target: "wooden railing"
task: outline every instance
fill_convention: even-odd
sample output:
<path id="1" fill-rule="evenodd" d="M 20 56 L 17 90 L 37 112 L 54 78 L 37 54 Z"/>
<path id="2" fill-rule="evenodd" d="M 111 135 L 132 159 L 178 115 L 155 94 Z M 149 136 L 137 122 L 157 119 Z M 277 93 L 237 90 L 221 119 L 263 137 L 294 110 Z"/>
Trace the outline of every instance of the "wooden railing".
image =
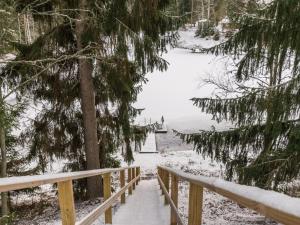
<path id="1" fill-rule="evenodd" d="M 105 224 L 112 224 L 112 212 L 111 205 L 121 196 L 121 203 L 125 204 L 125 193 L 128 188 L 128 194 L 132 194 L 132 190 L 134 190 L 140 179 L 140 167 L 125 167 L 127 168 L 108 169 L 104 169 L 84 171 L 67 173 L 51 174 L 46 175 L 28 176 L 19 177 L 1 178 L 0 181 L 0 192 L 4 192 L 34 187 L 46 184 L 52 184 L 57 183 L 58 187 L 58 197 L 61 216 L 62 224 L 65 225 L 90 225 L 101 215 L 105 212 Z M 76 223 L 76 217 L 74 203 L 72 180 L 81 179 L 94 176 L 103 176 L 104 198 L 105 201 L 82 219 Z M 113 195 L 111 195 L 111 173 L 115 172 L 120 172 L 120 190 Z M 128 170 L 128 177 L 127 184 L 125 184 L 125 171 Z"/>
<path id="2" fill-rule="evenodd" d="M 163 193 L 165 197 L 165 203 L 171 205 L 171 225 L 178 225 L 176 224 L 185 225 L 178 211 L 178 183 L 179 179 L 189 182 L 190 187 L 189 192 L 188 225 L 198 225 L 202 224 L 203 187 L 211 191 L 215 192 L 232 200 L 246 207 L 256 211 L 268 217 L 286 225 L 300 225 L 300 214 L 299 205 L 297 206 L 300 200 L 278 193 L 272 191 L 268 191 L 254 187 L 250 187 L 220 180 L 221 179 L 193 175 L 169 168 L 169 167 L 158 166 L 158 180 Z M 292 212 L 290 211 L 291 207 L 283 207 L 291 204 L 297 209 Z M 271 202 L 267 200 L 271 198 Z M 260 195 L 261 199 L 257 198 Z M 170 185 L 170 180 L 171 182 L 171 188 Z"/>

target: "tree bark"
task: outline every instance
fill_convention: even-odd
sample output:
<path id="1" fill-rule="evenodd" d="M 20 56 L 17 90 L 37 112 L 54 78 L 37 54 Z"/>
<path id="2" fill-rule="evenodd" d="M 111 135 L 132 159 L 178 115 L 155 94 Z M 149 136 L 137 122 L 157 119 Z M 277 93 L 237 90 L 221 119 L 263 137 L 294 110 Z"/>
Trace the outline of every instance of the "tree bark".
<path id="1" fill-rule="evenodd" d="M 84 138 L 86 158 L 86 162 L 87 170 L 98 169 L 100 168 L 100 158 L 99 150 L 97 134 L 97 126 L 96 115 L 95 98 L 93 80 L 92 75 L 93 71 L 93 67 L 91 59 L 79 59 L 80 90 L 81 94 L 81 106 L 83 115 L 84 129 Z M 98 197 L 102 195 L 103 191 L 100 177 L 92 177 L 87 179 L 87 184 L 88 196 L 90 199 Z M 84 32 L 86 21 L 85 23 L 87 17 L 86 12 L 82 10 L 80 13 L 80 19 L 76 23 L 77 49 L 81 50 L 85 47 L 82 41 L 82 36 Z M 86 0 L 79 0 L 79 9 L 86 9 Z"/>
<path id="2" fill-rule="evenodd" d="M 176 10 L 177 16 L 180 16 L 180 11 L 179 0 L 175 0 L 176 6 Z"/>
<path id="3" fill-rule="evenodd" d="M 209 22 L 210 20 L 210 7 L 211 3 L 210 0 L 208 0 L 208 7 L 207 11 L 208 9 L 207 14 L 207 18 Z"/>
<path id="4" fill-rule="evenodd" d="M 201 34 L 203 32 L 204 26 L 204 10 L 205 12 L 204 5 L 204 0 L 201 0 Z"/>
<path id="5" fill-rule="evenodd" d="M 191 22 L 189 23 L 193 24 L 194 22 L 193 16 L 194 8 L 194 0 L 191 0 Z"/>
<path id="6" fill-rule="evenodd" d="M 1 177 L 3 178 L 7 176 L 7 159 L 5 137 L 5 129 L 3 125 L 1 125 L 0 128 L 0 139 L 1 157 Z M 1 210 L 2 216 L 6 215 L 9 213 L 8 202 L 8 193 L 6 192 L 2 192 L 1 195 Z M 2 104 L 2 91 L 0 87 L 0 104 Z"/>

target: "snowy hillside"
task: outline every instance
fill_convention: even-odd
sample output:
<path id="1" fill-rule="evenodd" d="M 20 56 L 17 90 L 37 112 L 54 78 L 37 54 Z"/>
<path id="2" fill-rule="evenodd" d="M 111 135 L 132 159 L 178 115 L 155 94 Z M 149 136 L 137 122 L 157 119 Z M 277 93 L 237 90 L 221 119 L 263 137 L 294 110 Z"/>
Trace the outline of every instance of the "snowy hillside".
<path id="1" fill-rule="evenodd" d="M 173 151 L 192 150 L 193 148 L 193 146 L 185 143 L 177 136 L 175 134 L 172 129 L 168 128 L 168 132 L 166 133 L 159 133 L 155 134 L 157 146 L 158 147 L 157 151 L 158 151 L 161 153 L 171 152 Z"/>

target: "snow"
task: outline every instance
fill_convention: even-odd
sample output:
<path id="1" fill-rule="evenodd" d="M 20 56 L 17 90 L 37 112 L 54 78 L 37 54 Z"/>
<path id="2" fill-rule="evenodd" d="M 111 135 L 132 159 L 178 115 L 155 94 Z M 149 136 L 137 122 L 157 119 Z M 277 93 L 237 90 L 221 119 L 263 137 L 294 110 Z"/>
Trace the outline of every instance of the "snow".
<path id="1" fill-rule="evenodd" d="M 200 86 L 203 78 L 215 75 L 222 75 L 226 69 L 226 59 L 212 55 L 190 53 L 192 48 L 210 47 L 218 43 L 212 40 L 207 40 L 194 37 L 195 28 L 180 31 L 181 37 L 178 44 L 178 48 L 172 49 L 162 56 L 170 63 L 169 69 L 164 72 L 156 71 L 152 74 L 146 74 L 149 81 L 139 96 L 135 108 L 146 108 L 138 119 L 145 122 L 145 118 L 158 122 L 163 114 L 168 126 L 168 133 L 150 134 L 141 151 L 146 152 L 153 152 L 156 148 L 155 137 L 158 148 L 156 154 L 146 154 L 134 153 L 135 160 L 133 165 L 141 166 L 142 180 L 132 195 L 128 197 L 125 206 L 117 202 L 113 208 L 113 221 L 115 225 L 139 224 L 152 225 L 160 225 L 169 224 L 169 206 L 164 206 L 155 178 L 158 165 L 167 166 L 196 176 L 200 179 L 218 187 L 244 195 L 251 199 L 259 201 L 282 210 L 286 210 L 295 215 L 300 215 L 299 205 L 300 199 L 291 198 L 275 192 L 269 192 L 253 187 L 242 186 L 222 180 L 223 176 L 223 165 L 204 158 L 192 150 L 193 146 L 184 143 L 172 133 L 172 129 L 184 131 L 196 131 L 200 129 L 209 129 L 223 125 L 219 125 L 212 121 L 211 116 L 203 113 L 188 100 L 194 97 L 211 97 L 215 90 L 212 86 Z M 254 225 L 258 224 L 273 225 L 278 224 L 253 211 L 243 207 L 215 193 L 204 189 L 203 225 Z M 54 224 L 59 224 L 59 212 L 56 197 L 53 193 L 53 199 L 48 207 L 42 209 L 33 220 L 39 225 Z M 188 208 L 188 199 L 189 187 L 188 183 L 180 181 L 179 186 L 179 212 L 187 222 Z M 96 201 L 76 202 L 77 221 L 102 203 L 102 199 L 97 199 Z M 22 221 L 17 221 L 19 225 L 32 224 L 32 216 L 30 219 L 22 218 Z M 103 225 L 103 216 L 94 224 Z M 122 162 L 122 166 L 127 166 L 126 162 Z M 117 184 L 117 177 L 112 180 Z"/>
<path id="2" fill-rule="evenodd" d="M 258 187 L 250 187 L 248 186 L 235 184 L 230 182 L 225 182 L 227 181 L 217 179 L 212 183 L 217 187 L 224 188 L 225 190 L 233 192 L 241 196 L 246 196 L 247 198 L 263 204 L 275 209 L 300 217 L 300 210 L 298 206 L 300 205 L 300 199 L 298 198 L 290 197 L 281 193 L 280 193 L 273 191 L 269 191 L 257 188 Z"/>
<path id="3" fill-rule="evenodd" d="M 157 165 L 163 165 L 191 174 L 209 177 L 213 180 L 223 181 L 217 178 L 223 178 L 222 169 L 222 165 L 205 158 L 193 151 L 187 149 L 193 146 L 186 146 L 174 137 L 172 133 L 166 134 L 156 134 L 156 137 L 162 141 L 158 141 L 159 150 L 160 154 L 134 154 L 135 160 L 134 165 L 141 165 L 142 169 L 142 179 L 153 179 L 156 173 Z M 222 196 L 206 189 L 204 189 L 203 224 L 210 225 L 224 225 L 228 224 L 233 225 L 253 225 L 258 224 L 273 225 L 277 225 L 277 223 L 249 209 L 245 208 Z M 185 222 L 187 222 L 188 208 L 188 200 L 189 186 L 187 182 L 179 182 L 179 211 Z M 168 143 L 168 147 L 161 148 L 161 143 Z"/>
<path id="4" fill-rule="evenodd" d="M 158 71 L 145 75 L 149 82 L 143 87 L 143 91 L 138 95 L 138 99 L 134 107 L 141 108 L 146 108 L 137 119 L 137 124 L 146 121 L 160 121 L 162 114 L 170 128 L 175 128 L 183 131 L 188 130 L 196 131 L 200 129 L 210 129 L 212 125 L 216 127 L 220 126 L 216 122 L 212 120 L 211 116 L 201 112 L 200 109 L 193 105 L 191 98 L 196 97 L 211 97 L 215 90 L 215 86 L 209 85 L 203 86 L 203 79 L 209 76 L 222 76 L 227 67 L 228 58 L 220 57 L 210 54 L 193 54 L 188 48 L 199 46 L 209 47 L 219 43 L 210 39 L 209 40 L 194 37 L 195 28 L 179 31 L 181 37 L 178 43 L 178 48 L 171 49 L 166 53 L 161 56 L 168 61 L 169 65 L 168 70 L 163 72 Z"/>
<path id="5" fill-rule="evenodd" d="M 132 196 L 129 196 L 126 200 L 126 204 L 120 207 L 120 208 L 114 216 L 113 214 L 113 225 L 169 225 L 170 211 L 170 207 L 164 205 L 164 201 L 159 192 L 159 188 L 158 183 L 156 179 L 146 180 L 141 181 L 134 191 Z"/>
<path id="6" fill-rule="evenodd" d="M 229 192 L 246 198 L 262 204 L 269 207 L 300 217 L 300 210 L 298 206 L 300 205 L 300 198 L 295 198 L 273 191 L 269 191 L 254 187 L 244 185 L 240 185 L 235 183 L 226 181 L 222 179 L 212 177 L 200 176 L 191 175 L 178 170 L 174 170 L 180 176 L 185 177 L 192 180 L 201 182 L 207 185 L 209 185 L 213 188 L 219 188 L 225 190 Z"/>
<path id="7" fill-rule="evenodd" d="M 178 42 L 177 47 L 181 48 L 192 49 L 199 48 L 197 49 L 204 48 L 209 48 L 214 46 L 218 44 L 223 41 L 214 41 L 213 39 L 209 38 L 205 39 L 197 37 L 195 37 L 196 29 L 197 31 L 197 26 L 193 27 L 189 27 L 188 29 L 180 29 L 179 33 L 180 37 L 179 41 Z"/>
<path id="8" fill-rule="evenodd" d="M 45 184 L 50 184 L 71 179 L 74 180 L 106 173 L 111 172 L 116 172 L 120 170 L 116 168 L 117 169 L 98 169 L 86 171 L 73 172 L 63 173 L 59 173 L 55 174 L 51 173 L 47 174 L 30 176 L 26 176 L 12 177 L 1 178 L 0 183 L 0 191 L 3 191 L 16 190 L 24 188 L 33 187 Z"/>
<path id="9" fill-rule="evenodd" d="M 155 134 L 153 133 L 149 133 L 151 134 L 148 134 L 145 144 L 141 150 L 141 153 L 153 153 L 157 152 L 155 138 Z"/>
<path id="10" fill-rule="evenodd" d="M 163 225 L 168 223 L 170 210 L 169 206 L 165 206 L 155 178 L 158 165 L 164 165 L 191 174 L 197 175 L 197 179 L 202 176 L 207 176 L 200 178 L 214 185 L 221 186 L 229 190 L 234 190 L 246 196 L 252 196 L 247 192 L 257 189 L 250 187 L 244 187 L 234 184 L 218 179 L 223 177 L 222 172 L 222 165 L 205 158 L 191 150 L 179 151 L 181 145 L 183 150 L 184 148 L 176 138 L 172 137 L 172 132 L 167 137 L 169 148 L 164 147 L 164 151 L 154 154 L 134 154 L 135 160 L 134 165 L 140 165 L 142 170 L 142 179 L 132 196 L 127 196 L 125 205 L 121 205 L 117 201 L 113 207 L 113 224 L 118 225 L 136 224 L 155 225 Z M 272 225 L 278 224 L 253 211 L 246 208 L 242 207 L 226 198 L 205 189 L 204 194 L 203 224 L 208 225 L 255 225 L 259 224 Z M 60 219 L 57 199 L 54 194 L 53 202 L 50 206 L 42 210 L 33 220 L 42 225 L 51 224 L 58 225 Z M 187 182 L 180 181 L 179 186 L 179 211 L 185 222 L 187 222 L 188 210 L 188 200 L 189 186 Z M 79 202 L 76 205 L 76 216 L 78 221 L 102 203 L 102 199 L 93 201 Z M 281 194 L 275 193 L 270 202 L 270 204 L 277 204 L 277 202 L 271 202 L 273 198 L 281 197 L 281 204 L 289 208 L 288 204 L 294 205 L 299 204 L 299 200 L 283 202 L 287 199 L 282 199 Z M 114 175 L 113 182 L 114 190 L 118 191 L 118 175 Z M 263 199 L 267 196 L 264 192 L 254 192 L 257 197 Z M 103 215 L 93 224 L 103 225 Z M 30 221 L 24 219 L 17 224 L 23 225 L 30 224 Z M 165 134 L 157 134 L 163 139 Z M 152 149 L 148 145 L 143 148 Z M 178 150 L 172 152 L 173 147 Z M 152 140 L 146 143 L 153 143 Z M 127 166 L 124 162 L 122 166 Z M 296 206 L 294 211 L 298 211 Z"/>
<path id="11" fill-rule="evenodd" d="M 207 175 L 209 176 L 213 174 L 219 176 L 221 169 L 220 170 L 221 165 L 213 162 L 209 159 L 205 159 L 194 151 L 192 151 L 193 147 L 192 145 L 188 145 L 182 142 L 182 141 L 179 137 L 175 137 L 175 135 L 171 130 L 167 133 L 159 133 L 155 134 L 157 141 L 159 154 L 144 154 L 134 153 L 134 160 L 133 166 L 141 166 L 141 174 L 142 178 L 150 179 L 156 177 L 157 167 L 159 165 L 166 165 L 170 166 L 174 168 L 178 168 L 184 171 L 186 166 L 188 166 L 188 169 L 194 169 L 201 168 L 202 171 L 202 175 Z M 141 148 L 149 149 L 150 148 L 146 145 Z M 129 166 L 124 161 L 122 166 Z M 150 142 L 146 142 L 146 144 Z"/>
<path id="12" fill-rule="evenodd" d="M 166 152 L 175 151 L 189 150 L 193 150 L 193 145 L 187 144 L 182 142 L 182 140 L 177 135 L 176 137 L 175 133 L 170 129 L 169 128 L 167 133 L 160 133 L 156 134 L 156 140 L 158 148 L 158 151 L 162 153 Z"/>

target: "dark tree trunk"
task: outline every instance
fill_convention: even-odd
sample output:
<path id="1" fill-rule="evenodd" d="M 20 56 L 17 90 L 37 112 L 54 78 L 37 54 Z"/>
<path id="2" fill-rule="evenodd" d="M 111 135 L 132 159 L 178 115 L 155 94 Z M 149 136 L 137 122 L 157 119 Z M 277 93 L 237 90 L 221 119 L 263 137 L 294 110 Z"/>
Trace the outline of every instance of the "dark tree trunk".
<path id="1" fill-rule="evenodd" d="M 7 161 L 6 152 L 5 135 L 5 131 L 1 126 L 0 131 L 0 138 L 1 156 L 1 178 L 3 178 L 7 177 Z M 2 216 L 8 215 L 9 211 L 8 204 L 8 193 L 6 192 L 2 192 L 1 195 L 1 210 Z"/>
<path id="2" fill-rule="evenodd" d="M 0 129 L 0 139 L 1 157 L 1 178 L 3 178 L 7 177 L 7 161 L 6 142 L 6 137 L 5 130 L 4 126 L 1 126 Z M 8 193 L 6 192 L 2 192 L 1 195 L 1 210 L 2 216 L 8 215 L 9 211 L 8 202 Z M 2 90 L 0 85 L 0 104 L 4 104 L 2 97 Z"/>
<path id="3" fill-rule="evenodd" d="M 79 59 L 80 90 L 81 94 L 81 106 L 83 114 L 84 130 L 84 139 L 86 156 L 87 170 L 98 169 L 100 168 L 99 150 L 97 134 L 97 126 L 96 115 L 95 98 L 93 81 L 92 77 L 93 69 L 92 61 L 89 59 Z M 102 195 L 102 186 L 100 177 L 92 177 L 87 179 L 88 198 L 94 198 Z M 85 11 L 81 11 L 80 16 L 80 20 L 76 22 L 76 26 L 77 46 L 78 50 L 82 50 L 85 46 L 82 42 L 82 36 L 84 32 L 85 23 L 86 15 Z M 80 0 L 79 5 L 80 10 L 86 8 L 86 0 Z"/>

